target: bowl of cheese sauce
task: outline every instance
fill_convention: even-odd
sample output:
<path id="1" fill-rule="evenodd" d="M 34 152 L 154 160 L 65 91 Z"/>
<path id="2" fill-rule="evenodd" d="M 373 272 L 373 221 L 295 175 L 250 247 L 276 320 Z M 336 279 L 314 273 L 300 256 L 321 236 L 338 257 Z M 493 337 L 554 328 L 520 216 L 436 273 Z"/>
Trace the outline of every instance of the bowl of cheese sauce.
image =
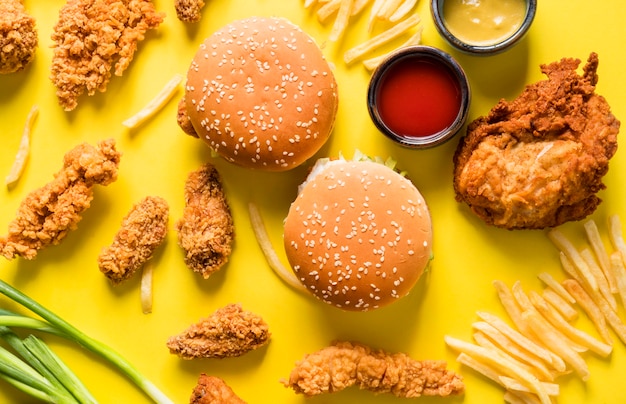
<path id="1" fill-rule="evenodd" d="M 426 46 L 411 46 L 393 52 L 372 74 L 368 90 L 368 110 L 373 122 L 383 134 L 397 143 L 410 148 L 424 148 L 433 147 L 445 142 L 454 136 L 465 123 L 470 103 L 470 89 L 466 75 L 460 65 L 447 53 L 437 48 Z"/>
<path id="2" fill-rule="evenodd" d="M 435 25 L 440 34 L 454 47 L 466 53 L 481 55 L 488 55 L 500 53 L 510 48 L 520 41 L 529 29 L 536 13 L 537 0 L 431 0 L 431 10 Z"/>

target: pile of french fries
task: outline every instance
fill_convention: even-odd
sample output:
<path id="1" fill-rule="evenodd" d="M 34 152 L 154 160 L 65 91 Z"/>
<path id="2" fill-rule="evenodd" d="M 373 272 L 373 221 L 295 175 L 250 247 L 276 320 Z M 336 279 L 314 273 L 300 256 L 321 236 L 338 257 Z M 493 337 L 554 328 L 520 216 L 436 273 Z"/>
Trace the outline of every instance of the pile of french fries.
<path id="1" fill-rule="evenodd" d="M 341 38 L 348 27 L 352 19 L 360 14 L 369 6 L 368 32 L 372 33 L 377 23 L 385 26 L 384 30 L 378 34 L 372 36 L 366 41 L 351 48 L 344 53 L 344 60 L 346 64 L 350 64 L 360 59 L 367 70 L 374 70 L 390 52 L 384 52 L 376 56 L 371 56 L 383 46 L 410 34 L 408 38 L 394 49 L 421 44 L 422 26 L 415 29 L 421 21 L 419 15 L 413 12 L 418 0 L 304 0 L 304 8 L 311 8 L 316 7 L 316 14 L 321 24 L 326 24 L 334 16 L 333 24 L 329 37 L 329 41 L 337 41 Z"/>
<path id="2" fill-rule="evenodd" d="M 510 287 L 498 279 L 493 283 L 500 301 L 511 322 L 486 312 L 478 312 L 479 321 L 473 323 L 473 343 L 449 336 L 444 337 L 447 345 L 459 353 L 457 361 L 481 374 L 504 388 L 504 400 L 509 403 L 535 403 L 550 404 L 559 393 L 559 384 L 555 381 L 559 376 L 573 372 L 585 382 L 591 376 L 585 357 L 587 351 L 605 359 L 611 354 L 613 345 L 611 329 L 622 342 L 626 344 L 626 325 L 620 316 L 619 305 L 626 309 L 626 246 L 619 217 L 613 214 L 608 221 L 608 235 L 614 251 L 609 252 L 602 240 L 597 224 L 591 219 L 583 225 L 589 246 L 579 250 L 558 228 L 548 231 L 548 237 L 558 249 L 565 279 L 560 282 L 546 272 L 539 274 L 539 278 L 545 286 L 542 292 L 524 291 L 520 282 L 516 282 Z M 597 331 L 597 335 L 586 332 L 574 324 L 579 315 L 586 315 Z"/>

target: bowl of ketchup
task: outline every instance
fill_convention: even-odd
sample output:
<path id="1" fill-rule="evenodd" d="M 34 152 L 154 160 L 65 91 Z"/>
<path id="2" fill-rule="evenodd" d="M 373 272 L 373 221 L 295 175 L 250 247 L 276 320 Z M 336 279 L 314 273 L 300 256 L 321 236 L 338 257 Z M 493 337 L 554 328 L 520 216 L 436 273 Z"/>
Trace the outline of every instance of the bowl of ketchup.
<path id="1" fill-rule="evenodd" d="M 394 52 L 380 64 L 373 73 L 369 83 L 367 99 L 369 114 L 376 127 L 387 137 L 404 146 L 412 148 L 425 148 L 437 146 L 449 140 L 459 131 L 466 121 L 471 96 L 468 80 L 461 66 L 446 52 L 430 46 L 409 46 Z"/>

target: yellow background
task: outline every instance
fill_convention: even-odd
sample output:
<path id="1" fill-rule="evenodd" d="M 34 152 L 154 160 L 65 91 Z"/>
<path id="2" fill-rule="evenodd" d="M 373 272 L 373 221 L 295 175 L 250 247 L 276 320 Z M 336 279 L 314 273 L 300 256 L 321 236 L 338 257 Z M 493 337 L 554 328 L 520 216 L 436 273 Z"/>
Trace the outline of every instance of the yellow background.
<path id="1" fill-rule="evenodd" d="M 96 189 L 93 203 L 76 229 L 61 244 L 41 252 L 34 261 L 0 259 L 0 276 L 89 334 L 117 349 L 177 403 L 186 403 L 200 372 L 220 376 L 249 403 L 397 403 L 406 401 L 353 389 L 307 401 L 279 383 L 304 354 L 320 349 L 335 339 L 352 339 L 391 351 L 403 351 L 418 359 L 445 359 L 466 378 L 466 395 L 446 400 L 423 398 L 419 403 L 502 403 L 502 390 L 473 372 L 458 365 L 442 338 L 447 334 L 469 340 L 477 309 L 503 314 L 490 282 L 499 278 L 510 284 L 519 279 L 527 290 L 542 288 L 536 276 L 541 270 L 563 279 L 556 251 L 543 231 L 509 231 L 488 227 L 453 199 L 451 158 L 458 138 L 436 149 L 416 151 L 398 147 L 381 136 L 367 117 L 365 96 L 369 73 L 358 63 L 348 67 L 342 62 L 342 52 L 367 38 L 366 13 L 356 19 L 341 43 L 327 42 L 330 25 L 322 26 L 300 0 L 209 0 L 200 23 L 189 27 L 176 19 L 172 1 L 155 0 L 156 7 L 168 15 L 158 31 L 149 33 L 123 77 L 113 77 L 106 93 L 81 98 L 74 112 L 65 112 L 58 106 L 54 89 L 48 77 L 51 60 L 50 35 L 63 0 L 26 0 L 25 5 L 37 19 L 40 43 L 34 63 L 23 72 L 0 77 L 0 177 L 9 172 L 28 111 L 36 103 L 41 112 L 34 126 L 32 156 L 22 179 L 13 190 L 0 187 L 0 233 L 4 233 L 21 200 L 32 190 L 44 185 L 61 166 L 63 154 L 82 141 L 92 143 L 113 136 L 123 154 L 118 182 Z M 368 313 L 345 313 L 290 290 L 266 265 L 248 222 L 247 205 L 251 200 L 260 206 L 275 246 L 281 251 L 281 223 L 309 165 L 284 173 L 252 172 L 212 158 L 204 144 L 183 134 L 175 123 L 176 105 L 181 93 L 158 115 L 137 130 L 127 131 L 120 123 L 146 104 L 174 74 L 184 74 L 201 40 L 231 20 L 253 15 L 277 15 L 287 17 L 313 36 L 336 67 L 340 104 L 334 135 L 318 156 L 352 155 L 355 147 L 371 155 L 393 156 L 422 192 L 430 206 L 434 225 L 434 259 L 431 272 L 421 280 L 410 296 L 387 308 Z M 567 56 L 585 60 L 592 50 L 600 57 L 598 93 L 606 97 L 616 117 L 625 119 L 626 3 L 617 0 L 594 2 L 580 0 L 540 1 L 536 19 L 528 35 L 516 48 L 496 57 L 476 58 L 451 51 L 434 30 L 427 1 L 421 0 L 418 7 L 424 29 L 423 43 L 450 50 L 467 71 L 473 92 L 470 120 L 486 113 L 501 98 L 513 99 L 529 83 L 543 79 L 538 66 Z M 183 185 L 187 174 L 209 160 L 215 163 L 222 176 L 236 225 L 236 244 L 228 266 L 205 281 L 184 266 L 173 225 L 183 210 Z M 138 277 L 114 289 L 99 271 L 95 260 L 101 248 L 109 243 L 130 206 L 148 194 L 166 197 L 171 207 L 170 233 L 155 262 L 154 313 L 141 314 Z M 232 301 L 265 317 L 273 334 L 269 346 L 235 359 L 184 361 L 168 353 L 166 339 Z M 592 376 L 586 384 L 574 376 L 561 377 L 562 403 L 617 403 L 626 401 L 626 350 L 615 336 L 614 352 L 608 360 L 586 354 Z M 103 362 L 73 346 L 50 338 L 52 344 L 102 403 L 147 403 L 145 396 Z M 607 216 L 616 212 L 626 221 L 626 156 L 620 147 L 609 168 L 602 204 L 593 216 L 604 233 Z M 30 402 L 25 398 L 0 382 L 0 402 Z M 563 231 L 580 245 L 584 242 L 581 222 L 563 225 Z M 594 331 L 582 320 L 581 327 Z"/>

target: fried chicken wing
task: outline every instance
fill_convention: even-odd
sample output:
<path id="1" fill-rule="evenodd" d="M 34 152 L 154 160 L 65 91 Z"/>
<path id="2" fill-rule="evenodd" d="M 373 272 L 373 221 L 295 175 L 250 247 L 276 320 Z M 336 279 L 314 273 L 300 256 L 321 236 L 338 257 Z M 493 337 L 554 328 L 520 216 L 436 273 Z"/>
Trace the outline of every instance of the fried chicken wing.
<path id="1" fill-rule="evenodd" d="M 190 400 L 190 404 L 247 404 L 241 398 L 237 396 L 231 388 L 220 378 L 213 376 L 207 376 L 206 374 L 202 373 L 199 378 L 197 384 L 192 393 Z"/>
<path id="2" fill-rule="evenodd" d="M 169 207 L 167 201 L 160 197 L 148 196 L 133 206 L 129 213 L 123 219 L 121 227 L 115 236 L 112 244 L 102 250 L 98 258 L 98 264 L 100 269 L 111 281 L 115 285 L 128 279 L 150 259 L 157 248 L 164 240 L 167 233 L 167 228 L 169 213 Z"/>
<path id="3" fill-rule="evenodd" d="M 291 388 L 297 393 L 312 396 L 340 391 L 351 386 L 355 386 L 377 393 L 390 393 L 398 397 L 409 398 L 424 396 L 439 396 L 444 397 L 463 394 L 465 387 L 461 376 L 447 369 L 445 361 L 417 361 L 402 353 L 389 353 L 382 350 L 374 350 L 365 345 L 351 342 L 336 342 L 318 351 L 307 355 L 295 365 L 288 380 L 282 381 L 285 386 Z"/>
<path id="4" fill-rule="evenodd" d="M 175 225 L 178 232 L 178 242 L 185 253 L 185 263 L 192 270 L 201 274 L 205 279 L 218 270 L 227 262 L 232 250 L 232 245 L 234 238 L 234 226 L 232 216 L 223 190 L 219 173 L 213 165 L 208 163 L 189 175 L 185 185 L 185 200 L 186 204 L 182 216 Z"/>
<path id="5" fill-rule="evenodd" d="M 31 62 L 34 57 L 38 43 L 38 39 L 35 19 L 25 9 L 21 0 L 0 0 L 0 74 L 14 73 L 23 69 Z"/>
<path id="6" fill-rule="evenodd" d="M 616 151 L 620 123 L 612 113 L 606 99 L 596 94 L 598 55 L 591 53 L 581 75 L 576 72 L 581 60 L 568 58 L 540 67 L 548 79 L 529 85 L 514 101 L 501 100 L 488 114 L 468 124 L 467 134 L 460 142 L 454 156 L 454 187 L 457 201 L 466 203 L 472 211 L 490 225 L 510 229 L 538 229 L 557 226 L 568 221 L 580 220 L 593 212 L 601 201 L 596 194 L 605 187 L 601 179 L 608 172 L 609 161 Z"/>
<path id="7" fill-rule="evenodd" d="M 59 244 L 69 231 L 76 228 L 82 214 L 90 205 L 93 195 L 93 186 L 98 185 L 107 185 L 116 180 L 121 153 L 115 149 L 115 141 L 111 139 L 99 143 L 97 147 L 84 143 L 69 151 L 64 157 L 63 168 L 56 174 L 51 182 L 27 195 L 20 205 L 15 219 L 10 223 L 8 236 L 0 237 L 0 253 L 9 260 L 19 256 L 28 259 L 35 258 L 39 250 L 50 245 Z"/>
<path id="8" fill-rule="evenodd" d="M 175 0 L 175 9 L 178 19 L 184 22 L 194 23 L 200 21 L 201 17 L 201 11 L 205 4 L 204 0 Z"/>
<path id="9" fill-rule="evenodd" d="M 186 330 L 180 334 L 169 338 L 167 344 L 171 354 L 176 354 L 184 359 L 205 358 L 223 358 L 240 356 L 267 344 L 271 336 L 268 326 L 260 316 L 252 312 L 243 310 L 240 304 L 231 304 L 219 309 L 209 316 L 192 325 Z"/>
<path id="10" fill-rule="evenodd" d="M 77 105 L 79 96 L 86 92 L 91 96 L 97 91 L 104 92 L 110 80 L 113 67 L 115 76 L 121 76 L 132 61 L 139 42 L 144 40 L 146 31 L 158 28 L 164 18 L 164 13 L 158 13 L 150 0 L 68 0 L 67 4 L 60 10 L 59 19 L 52 35 L 54 49 L 51 72 L 51 80 L 57 88 L 57 95 L 60 105 L 67 111 L 73 110 Z"/>

